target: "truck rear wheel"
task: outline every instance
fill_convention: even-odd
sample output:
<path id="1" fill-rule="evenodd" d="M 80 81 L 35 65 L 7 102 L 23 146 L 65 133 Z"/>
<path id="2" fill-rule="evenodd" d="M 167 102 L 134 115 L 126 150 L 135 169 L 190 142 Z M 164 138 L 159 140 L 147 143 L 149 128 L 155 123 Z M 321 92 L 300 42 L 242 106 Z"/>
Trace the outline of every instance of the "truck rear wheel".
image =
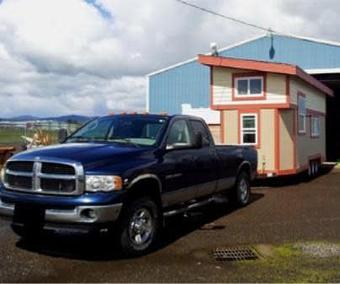
<path id="1" fill-rule="evenodd" d="M 122 216 L 121 215 L 119 240 L 121 248 L 124 254 L 131 256 L 136 256 L 144 254 L 152 248 L 157 238 L 160 226 L 159 208 L 153 200 L 149 198 L 139 198 L 129 203 L 124 209 Z"/>
<path id="2" fill-rule="evenodd" d="M 231 201 L 236 205 L 240 207 L 246 206 L 249 203 L 250 199 L 250 178 L 248 174 L 244 171 L 242 171 L 238 176 L 231 196 L 232 200 Z"/>

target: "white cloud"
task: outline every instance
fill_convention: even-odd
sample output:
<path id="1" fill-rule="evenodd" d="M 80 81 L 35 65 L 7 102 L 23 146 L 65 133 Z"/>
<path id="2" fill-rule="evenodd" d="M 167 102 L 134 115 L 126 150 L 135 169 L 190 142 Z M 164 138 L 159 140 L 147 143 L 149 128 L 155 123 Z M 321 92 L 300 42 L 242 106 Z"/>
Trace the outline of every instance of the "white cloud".
<path id="1" fill-rule="evenodd" d="M 75 76 L 64 76 L 57 74 L 46 74 L 30 78 L 30 84 L 25 81 L 4 84 L 0 83 L 1 95 L 1 110 L 2 116 L 9 117 L 16 115 L 13 111 L 20 114 L 38 114 L 42 116 L 63 115 L 73 113 L 88 115 L 92 115 L 105 114 L 111 112 L 140 111 L 144 111 L 144 102 L 145 88 L 145 81 L 143 77 L 129 77 L 125 76 L 117 79 L 107 79 L 85 74 L 79 74 Z"/>
<path id="2" fill-rule="evenodd" d="M 262 33 L 262 32 L 227 21 L 182 5 L 174 0 L 36 0 L 5 0 L 0 3 L 0 96 L 1 102 L 0 117 L 23 114 L 44 115 L 58 115 L 72 113 L 86 114 L 90 115 L 121 111 L 144 111 L 146 85 L 144 75 L 149 72 L 209 50 L 209 42 L 216 41 L 221 47 Z M 334 29 L 339 21 L 337 16 L 340 12 L 338 1 L 334 0 L 319 1 L 313 0 L 267 0 L 264 6 L 262 0 L 249 0 L 245 1 L 233 0 L 190 0 L 195 3 L 238 18 L 279 31 L 336 40 L 340 35 L 338 29 Z"/>

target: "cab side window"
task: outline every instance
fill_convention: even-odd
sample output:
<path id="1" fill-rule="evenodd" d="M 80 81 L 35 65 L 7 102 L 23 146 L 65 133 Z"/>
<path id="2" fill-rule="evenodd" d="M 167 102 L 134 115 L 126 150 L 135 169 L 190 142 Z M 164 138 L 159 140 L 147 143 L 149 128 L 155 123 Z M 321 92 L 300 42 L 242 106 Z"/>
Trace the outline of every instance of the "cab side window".
<path id="1" fill-rule="evenodd" d="M 192 144 L 191 138 L 188 126 L 186 121 L 184 120 L 176 120 L 171 127 L 167 140 L 167 148 L 170 148 L 169 149 L 183 146 L 184 147 L 191 146 Z"/>
<path id="2" fill-rule="evenodd" d="M 203 146 L 210 146 L 211 144 L 211 138 L 207 129 L 207 128 L 201 121 L 197 120 L 190 120 L 191 127 L 194 134 L 201 133 L 203 140 Z"/>

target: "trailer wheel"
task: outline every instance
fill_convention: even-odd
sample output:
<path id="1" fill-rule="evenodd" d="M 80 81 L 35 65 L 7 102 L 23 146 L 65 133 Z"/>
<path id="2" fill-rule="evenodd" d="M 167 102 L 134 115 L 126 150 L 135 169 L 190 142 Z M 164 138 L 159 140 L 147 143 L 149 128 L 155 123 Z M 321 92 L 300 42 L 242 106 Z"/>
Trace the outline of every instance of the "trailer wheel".
<path id="1" fill-rule="evenodd" d="M 316 177 L 319 173 L 320 169 L 320 161 L 319 160 L 315 160 L 314 165 L 314 174 Z"/>
<path id="2" fill-rule="evenodd" d="M 308 172 L 308 176 L 309 178 L 313 178 L 313 177 L 317 176 L 320 170 L 320 161 L 318 160 L 311 160 L 309 161 Z"/>
<path id="3" fill-rule="evenodd" d="M 308 177 L 311 178 L 313 176 L 312 163 L 313 162 L 309 161 L 308 168 Z"/>
<path id="4" fill-rule="evenodd" d="M 313 175 L 314 176 L 318 175 L 317 174 L 317 162 L 315 161 L 313 161 L 312 165 L 313 171 L 312 169 Z"/>

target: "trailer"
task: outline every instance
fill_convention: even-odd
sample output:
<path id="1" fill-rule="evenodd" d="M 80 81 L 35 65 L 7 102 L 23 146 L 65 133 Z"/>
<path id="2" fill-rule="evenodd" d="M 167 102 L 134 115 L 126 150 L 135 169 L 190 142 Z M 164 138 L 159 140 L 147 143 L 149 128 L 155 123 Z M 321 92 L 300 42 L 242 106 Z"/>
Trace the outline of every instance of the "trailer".
<path id="1" fill-rule="evenodd" d="M 326 158 L 326 99 L 333 96 L 333 91 L 297 66 L 288 64 L 214 56 L 199 55 L 199 62 L 210 67 L 210 106 L 212 110 L 220 111 L 221 122 L 220 135 L 222 144 L 230 144 L 251 145 L 257 148 L 258 154 L 258 176 L 269 177 L 296 174 L 305 170 L 311 175 L 317 174 L 321 164 Z"/>

